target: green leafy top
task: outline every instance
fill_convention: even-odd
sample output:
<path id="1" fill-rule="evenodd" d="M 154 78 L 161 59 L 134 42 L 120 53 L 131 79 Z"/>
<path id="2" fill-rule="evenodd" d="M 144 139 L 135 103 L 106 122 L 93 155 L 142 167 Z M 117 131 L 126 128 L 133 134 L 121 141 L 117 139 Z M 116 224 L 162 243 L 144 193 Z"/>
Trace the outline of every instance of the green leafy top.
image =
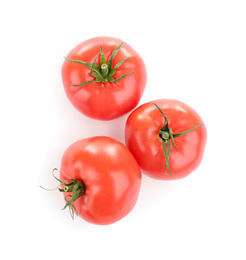
<path id="1" fill-rule="evenodd" d="M 83 182 L 78 180 L 72 179 L 68 179 L 63 182 L 61 180 L 54 176 L 54 171 L 57 171 L 57 168 L 54 168 L 52 172 L 53 175 L 56 180 L 60 182 L 60 185 L 57 187 L 53 189 L 47 189 L 40 186 L 41 188 L 49 191 L 57 189 L 59 189 L 60 192 L 68 192 L 69 194 L 64 197 L 66 203 L 63 209 L 63 210 L 68 207 L 71 215 L 72 219 L 74 219 L 74 212 L 77 216 L 78 214 L 76 207 L 74 205 L 74 201 L 75 201 L 81 197 L 84 194 L 85 190 L 85 186 Z M 64 188 L 62 189 L 60 188 L 63 184 Z"/>
<path id="2" fill-rule="evenodd" d="M 134 56 L 130 56 L 123 59 L 118 63 L 116 64 L 114 68 L 112 66 L 113 60 L 124 43 L 123 41 L 119 46 L 115 48 L 110 57 L 108 62 L 107 63 L 101 44 L 100 46 L 100 50 L 97 54 L 92 64 L 90 63 L 78 60 L 70 59 L 65 57 L 66 60 L 80 64 L 85 66 L 91 70 L 90 73 L 94 78 L 95 76 L 95 80 L 94 80 L 83 82 L 77 85 L 73 85 L 71 86 L 78 87 L 83 86 L 89 84 L 93 82 L 101 82 L 105 83 L 109 81 L 110 82 L 117 82 L 121 80 L 127 76 L 128 75 L 135 72 L 131 72 L 127 73 L 119 78 L 115 79 L 114 80 L 113 76 L 118 68 L 122 65 L 124 61 Z M 100 65 L 96 65 L 95 63 L 98 57 L 99 53 L 100 53 Z"/>
<path id="3" fill-rule="evenodd" d="M 198 125 L 188 130 L 181 133 L 173 134 L 172 128 L 169 128 L 168 123 L 168 119 L 164 114 L 157 104 L 153 103 L 152 104 L 156 106 L 156 107 L 160 112 L 164 118 L 164 126 L 160 129 L 159 134 L 159 136 L 162 142 L 163 150 L 164 155 L 166 160 L 165 167 L 165 174 L 167 174 L 166 170 L 168 169 L 169 172 L 172 178 L 174 179 L 174 178 L 171 172 L 169 164 L 169 159 L 171 151 L 171 142 L 172 142 L 175 148 L 178 149 L 175 143 L 174 138 L 185 135 L 192 131 L 198 127 L 202 126 L 203 124 Z"/>

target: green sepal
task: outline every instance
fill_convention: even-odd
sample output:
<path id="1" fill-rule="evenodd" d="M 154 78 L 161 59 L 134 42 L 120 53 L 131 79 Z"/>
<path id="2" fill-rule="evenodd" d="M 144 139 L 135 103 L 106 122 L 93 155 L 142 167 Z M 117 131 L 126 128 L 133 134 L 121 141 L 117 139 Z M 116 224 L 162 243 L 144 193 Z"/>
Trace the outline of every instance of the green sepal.
<path id="1" fill-rule="evenodd" d="M 92 72 L 91 75 L 96 78 L 98 77 L 98 74 L 96 72 Z"/>
<path id="2" fill-rule="evenodd" d="M 174 138 L 185 135 L 186 134 L 201 126 L 205 125 L 203 124 L 199 124 L 201 125 L 198 125 L 188 130 L 181 133 L 175 134 L 173 136 Z"/>
<path id="3" fill-rule="evenodd" d="M 126 74 L 117 79 L 116 79 L 112 82 L 117 82 L 123 79 L 124 78 L 128 75 L 133 73 L 135 72 L 130 72 Z"/>
<path id="4" fill-rule="evenodd" d="M 97 74 L 96 79 L 100 79 L 100 81 L 104 82 L 104 83 L 108 81 L 101 75 L 101 73 L 95 70 L 95 74 L 96 76 Z M 98 81 L 97 80 L 97 82 L 98 82 Z"/>
<path id="5" fill-rule="evenodd" d="M 84 86 L 91 83 L 96 82 L 96 80 L 91 80 L 93 81 L 88 81 L 75 85 L 70 85 L 74 87 L 79 87 Z"/>
<path id="6" fill-rule="evenodd" d="M 113 82 L 115 82 L 114 78 L 112 76 L 108 76 L 108 81 L 112 83 Z"/>
<path id="7" fill-rule="evenodd" d="M 106 58 L 105 58 L 103 50 L 101 44 L 100 47 L 100 52 L 101 56 L 100 60 L 100 64 L 102 64 L 106 63 Z"/>
<path id="8" fill-rule="evenodd" d="M 167 174 L 167 170 L 166 172 L 167 168 L 172 178 L 174 179 L 173 175 L 171 173 L 169 164 L 169 160 L 171 149 L 171 144 L 170 140 L 166 141 L 163 140 L 162 143 L 164 155 L 166 160 L 165 164 L 165 168 L 164 173 Z M 169 147 L 166 147 L 167 146 Z"/>
<path id="9" fill-rule="evenodd" d="M 99 72 L 100 74 L 100 66 L 95 64 L 94 63 L 93 70 Z"/>
<path id="10" fill-rule="evenodd" d="M 112 69 L 108 75 L 108 77 L 111 77 L 115 74 L 116 70 L 114 68 L 113 71 Z"/>
<path id="11" fill-rule="evenodd" d="M 112 63 L 110 62 L 105 63 L 108 65 L 108 68 L 111 72 L 112 67 Z"/>
<path id="12" fill-rule="evenodd" d="M 91 75 L 94 69 L 95 71 L 94 66 L 95 68 L 95 63 L 99 54 L 98 52 L 92 64 L 91 69 L 91 73 L 90 71 Z"/>
<path id="13" fill-rule="evenodd" d="M 114 59 L 122 45 L 125 43 L 123 41 L 120 45 L 115 48 L 112 54 L 109 59 L 109 63 L 110 61 L 112 65 L 113 58 Z"/>
<path id="14" fill-rule="evenodd" d="M 167 162 L 168 155 L 167 154 L 166 142 L 164 141 L 162 141 L 163 151 L 164 155 L 166 160 L 164 173 L 167 174 L 166 170 Z"/>
<path id="15" fill-rule="evenodd" d="M 170 174 L 173 179 L 174 179 L 174 178 L 171 172 L 169 164 L 169 160 L 171 151 L 171 143 L 169 139 L 167 142 L 168 144 L 167 157 L 166 161 L 166 165 Z"/>
<path id="16" fill-rule="evenodd" d="M 97 79 L 93 82 L 98 82 L 96 83 L 102 82 L 100 78 L 95 78 Z"/>
<path id="17" fill-rule="evenodd" d="M 92 68 L 92 64 L 91 63 L 85 62 L 78 60 L 70 59 L 66 57 L 64 57 L 66 60 L 76 63 L 84 65 L 88 68 L 91 69 Z"/>
<path id="18" fill-rule="evenodd" d="M 168 119 L 167 118 L 157 104 L 153 103 L 152 104 L 156 106 L 156 107 L 162 115 L 164 118 L 164 124 L 166 124 L 162 127 L 161 131 L 163 128 L 163 130 L 167 130 L 168 128 Z"/>
<path id="19" fill-rule="evenodd" d="M 172 131 L 172 128 L 169 128 L 169 134 L 174 146 L 175 146 L 176 149 L 178 149 L 175 143 L 174 138 Z"/>
<path id="20" fill-rule="evenodd" d="M 164 132 L 164 131 L 168 131 L 169 127 L 168 129 L 168 123 L 166 123 L 160 130 Z"/>
<path id="21" fill-rule="evenodd" d="M 118 69 L 123 63 L 124 61 L 134 56 L 130 56 L 128 57 L 127 57 L 122 60 L 118 63 L 116 65 L 114 68 L 114 70 Z"/>

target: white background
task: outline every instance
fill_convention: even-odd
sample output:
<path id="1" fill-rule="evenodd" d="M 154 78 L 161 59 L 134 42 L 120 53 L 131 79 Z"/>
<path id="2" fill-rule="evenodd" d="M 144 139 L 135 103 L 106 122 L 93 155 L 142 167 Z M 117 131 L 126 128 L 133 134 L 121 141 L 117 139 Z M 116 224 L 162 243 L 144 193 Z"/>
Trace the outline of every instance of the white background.
<path id="1" fill-rule="evenodd" d="M 1 41 L 0 69 L 1 85 L 0 105 L 1 119 L 1 222 L 1 255 L 6 259 L 96 259 L 190 259 L 246 259 L 246 177 L 245 156 L 246 105 L 245 101 L 246 71 L 246 4 L 244 0 L 170 1 L 106 1 L 61 1 L 23 1 L 1 1 L 0 7 Z M 202 117 L 208 129 L 208 140 L 204 160 L 198 169 L 185 179 L 167 182 L 154 180 L 143 176 L 141 193 L 136 207 L 126 218 L 112 225 L 100 226 L 90 224 L 77 217 L 73 222 L 68 211 L 60 211 L 65 202 L 58 191 L 48 192 L 40 189 L 39 185 L 51 188 L 57 185 L 51 174 L 52 168 L 59 167 L 62 154 L 71 143 L 81 138 L 98 135 L 108 135 L 124 143 L 124 127 L 127 116 L 108 122 L 99 121 L 87 118 L 75 110 L 64 94 L 60 71 L 65 55 L 78 43 L 95 36 L 113 36 L 128 42 L 144 59 L 148 73 L 147 86 L 140 104 L 159 98 L 176 98 L 192 106 Z"/>

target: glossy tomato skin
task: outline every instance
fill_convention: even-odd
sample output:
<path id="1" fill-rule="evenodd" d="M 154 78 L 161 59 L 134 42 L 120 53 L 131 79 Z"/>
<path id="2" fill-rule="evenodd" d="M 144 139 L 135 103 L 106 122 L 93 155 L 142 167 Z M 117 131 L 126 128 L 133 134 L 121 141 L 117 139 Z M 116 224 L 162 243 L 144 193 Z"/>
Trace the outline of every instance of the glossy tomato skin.
<path id="1" fill-rule="evenodd" d="M 93 137 L 80 140 L 72 144 L 65 152 L 62 158 L 60 173 L 60 178 L 63 182 L 68 179 L 74 179 L 82 181 L 85 186 L 85 193 L 77 200 L 74 203 L 80 217 L 85 220 L 92 223 L 102 225 L 111 224 L 125 217 L 133 208 L 137 201 L 141 184 L 141 171 L 135 159 L 126 147 L 121 143 L 109 137 L 100 137 Z M 64 193 L 65 196 L 70 193 Z"/>
<path id="2" fill-rule="evenodd" d="M 163 180 L 173 180 L 167 169 L 167 174 L 165 174 L 165 162 L 166 162 L 161 141 L 159 134 L 160 129 L 164 126 L 164 118 L 153 103 L 157 104 L 168 119 L 168 126 L 173 129 L 173 134 L 177 134 L 183 132 L 196 126 L 204 123 L 202 119 L 196 111 L 186 104 L 178 100 L 164 99 L 160 99 L 142 105 L 133 111 L 127 119 L 125 131 L 125 140 L 127 146 L 134 156 L 143 172 L 147 175 L 153 178 Z M 207 137 L 207 133 L 205 125 L 203 125 L 182 136 L 175 138 L 175 142 L 178 149 L 177 150 L 171 142 L 171 151 L 169 161 L 170 169 L 174 179 L 184 178 L 196 169 L 201 164 L 205 149 Z"/>
<path id="3" fill-rule="evenodd" d="M 147 77 L 146 68 L 142 59 L 139 55 L 128 43 L 123 44 L 113 61 L 113 67 L 123 59 L 129 56 L 133 56 L 125 61 L 116 71 L 113 77 L 115 79 L 119 78 L 129 72 L 133 72 L 118 82 L 96 83 L 91 83 L 87 85 L 79 87 L 71 86 L 96 79 L 90 75 L 90 70 L 86 66 L 65 60 L 62 67 L 62 79 L 66 95 L 75 108 L 85 115 L 92 118 L 102 120 L 110 120 L 121 116 L 129 112 L 137 106 L 143 94 L 146 85 Z M 76 46 L 66 57 L 70 59 L 81 60 L 85 62 L 92 63 L 100 49 L 101 44 L 106 60 L 108 61 L 114 49 L 125 41 L 111 37 L 96 37 L 85 41 Z M 100 54 L 96 61 L 96 65 L 100 65 Z"/>

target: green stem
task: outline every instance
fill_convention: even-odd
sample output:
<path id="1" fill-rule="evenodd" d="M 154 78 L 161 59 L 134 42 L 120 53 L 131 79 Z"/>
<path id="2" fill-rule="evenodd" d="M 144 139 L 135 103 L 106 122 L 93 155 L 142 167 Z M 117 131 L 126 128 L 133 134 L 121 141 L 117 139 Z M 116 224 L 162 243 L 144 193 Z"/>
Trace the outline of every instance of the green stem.
<path id="1" fill-rule="evenodd" d="M 109 72 L 108 65 L 105 63 L 104 62 L 101 66 L 101 74 L 104 79 L 108 76 Z"/>
<path id="2" fill-rule="evenodd" d="M 167 131 L 163 131 L 161 130 L 159 134 L 159 135 L 161 138 L 162 140 L 163 138 L 163 141 L 169 140 L 169 133 Z"/>

